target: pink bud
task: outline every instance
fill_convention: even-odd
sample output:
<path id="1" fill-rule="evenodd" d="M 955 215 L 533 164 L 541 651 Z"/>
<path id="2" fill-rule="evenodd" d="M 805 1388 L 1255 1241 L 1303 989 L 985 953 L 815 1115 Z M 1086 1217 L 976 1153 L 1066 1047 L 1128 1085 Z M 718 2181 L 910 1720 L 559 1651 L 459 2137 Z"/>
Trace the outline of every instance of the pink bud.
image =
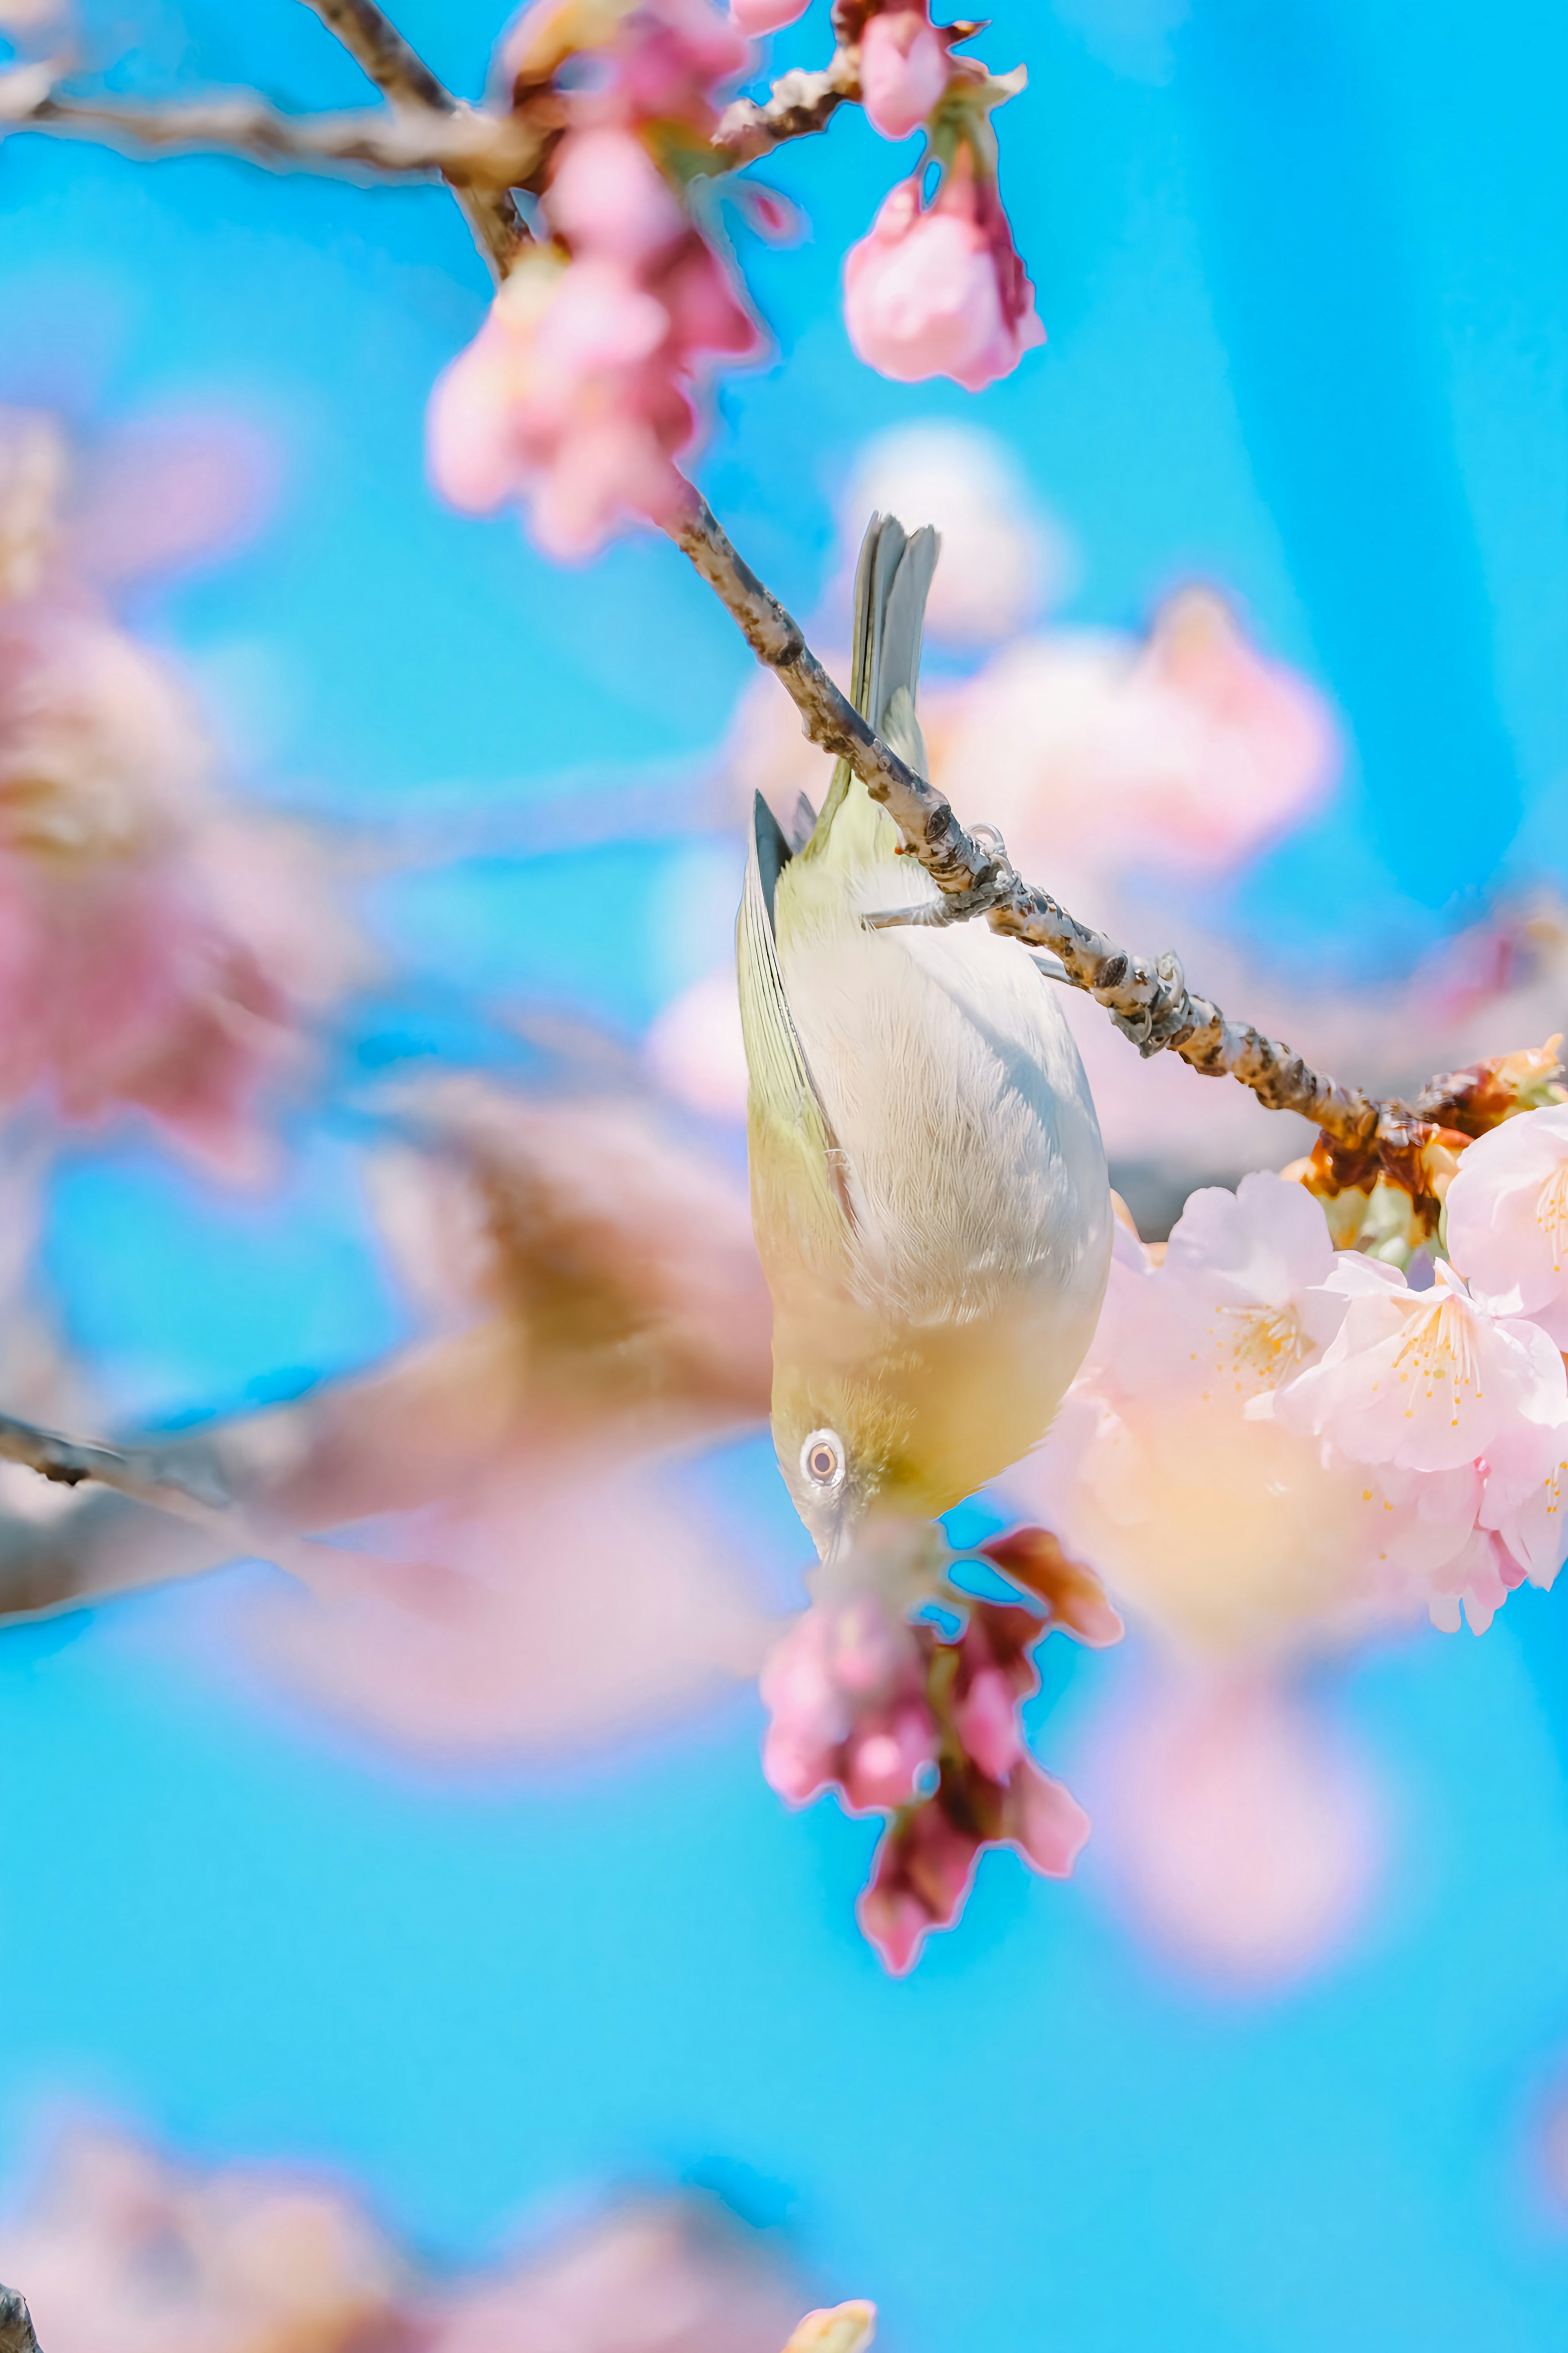
<path id="1" fill-rule="evenodd" d="M 892 142 L 907 138 L 925 119 L 942 99 L 951 75 L 946 48 L 930 23 L 923 1 L 921 5 L 885 8 L 867 24 L 860 44 L 860 83 L 865 111 L 879 133 Z"/>
<path id="2" fill-rule="evenodd" d="M 793 23 L 805 14 L 810 0 L 731 0 L 731 16 L 738 29 L 747 37 L 759 37 Z"/>
<path id="3" fill-rule="evenodd" d="M 682 206 L 639 139 L 626 132 L 603 127 L 568 134 L 558 148 L 544 206 L 552 225 L 577 252 L 588 248 L 628 267 L 641 267 L 680 237 L 690 226 Z"/>
<path id="4" fill-rule="evenodd" d="M 853 1805 L 863 1810 L 900 1807 L 912 1802 L 921 1770 L 935 1763 L 936 1730 L 928 1709 L 920 1702 L 909 1702 L 889 1714 L 869 1717 L 856 1727 L 847 1743 L 842 1782 Z"/>
<path id="5" fill-rule="evenodd" d="M 1065 1786 L 1052 1779 L 1026 1759 L 1014 1773 L 1008 1788 L 1005 1818 L 1008 1836 L 1037 1873 L 1053 1877 L 1068 1877 L 1089 1833 L 1089 1819 Z"/>
<path id="6" fill-rule="evenodd" d="M 852 344 L 860 359 L 894 381 L 913 382 L 942 374 L 976 392 L 1012 371 L 1026 350 L 1046 340 L 1034 309 L 1034 292 L 1016 251 L 994 182 L 978 184 L 964 149 L 929 208 L 922 206 L 918 177 L 898 185 L 885 202 L 869 236 L 852 248 L 844 265 L 846 323 Z"/>
<path id="7" fill-rule="evenodd" d="M 987 1666 L 976 1673 L 954 1711 L 954 1721 L 965 1751 L 991 1780 L 1004 1780 L 1024 1753 L 1013 1688 L 1006 1675 L 997 1666 Z"/>

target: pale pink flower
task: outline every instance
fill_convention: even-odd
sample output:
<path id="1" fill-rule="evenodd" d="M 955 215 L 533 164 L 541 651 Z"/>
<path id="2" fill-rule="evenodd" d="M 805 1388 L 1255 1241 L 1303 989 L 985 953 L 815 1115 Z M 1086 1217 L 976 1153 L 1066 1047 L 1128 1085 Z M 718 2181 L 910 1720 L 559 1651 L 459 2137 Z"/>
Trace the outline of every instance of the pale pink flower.
<path id="1" fill-rule="evenodd" d="M 775 2262 L 719 2208 L 696 2198 L 640 2198 L 595 2217 L 563 2239 L 525 2253 L 487 2278 L 455 2281 L 406 2315 L 410 2352 L 427 2353 L 779 2353 L 800 2306 L 798 2293 Z"/>
<path id="2" fill-rule="evenodd" d="M 573 123 L 614 121 L 623 124 L 679 120 L 707 137 L 714 127 L 719 90 L 744 70 L 751 54 L 739 24 L 709 0 L 537 0 L 516 20 L 501 45 L 498 58 L 505 79 L 529 90 L 546 84 L 574 54 L 591 55 L 594 71 L 581 86 L 556 95 L 565 98 Z"/>
<path id="3" fill-rule="evenodd" d="M 711 1117 L 734 1121 L 745 1117 L 748 1078 L 733 958 L 693 984 L 665 1006 L 648 1030 L 644 1049 L 647 1065 L 659 1083 L 678 1100 Z"/>
<path id="4" fill-rule="evenodd" d="M 1329 1440 L 1350 1460 L 1425 1472 L 1459 1471 L 1473 1465 L 1522 1421 L 1544 1427 L 1568 1414 L 1568 1389 L 1562 1356 L 1536 1325 L 1494 1315 L 1474 1300 L 1447 1263 L 1439 1262 L 1431 1290 L 1415 1293 L 1401 1282 L 1365 1281 L 1371 1262 L 1342 1252 L 1322 1292 L 1349 1295 L 1340 1329 L 1318 1362 L 1299 1369 L 1279 1392 L 1275 1412 L 1287 1425 Z"/>
<path id="5" fill-rule="evenodd" d="M 1530 1111 L 1506 1120 L 1468 1145 L 1445 1198 L 1445 1230 L 1449 1254 L 1467 1279 L 1471 1294 L 1500 1317 L 1526 1317 L 1539 1325 L 1559 1349 L 1568 1348 L 1568 1103 Z"/>
<path id="6" fill-rule="evenodd" d="M 1163 1267 L 1141 1267 L 1130 1250 L 1113 1262 L 1097 1338 L 1044 1446 L 1008 1474 L 1005 1486 L 1104 1579 L 1112 1595 L 1184 1650 L 1217 1659 L 1262 1659 L 1347 1633 L 1427 1599 L 1472 1544 L 1483 1485 L 1473 1459 L 1441 1475 L 1357 1463 L 1283 1410 L 1293 1382 L 1306 1383 L 1361 1302 L 1409 1294 L 1394 1271 L 1343 1254 L 1330 1260 L 1321 1208 L 1297 1187 L 1258 1174 L 1235 1198 L 1199 1193 L 1173 1233 Z"/>
<path id="7" fill-rule="evenodd" d="M 478 512 L 512 496 L 528 501 L 535 535 L 548 552 L 563 559 L 586 557 L 627 520 L 669 521 L 689 492 L 675 461 L 697 438 L 696 370 L 706 353 L 748 357 L 759 347 L 756 330 L 710 248 L 689 227 L 670 245 L 657 221 L 660 259 L 637 265 L 592 248 L 568 266 L 548 253 L 532 256 L 508 277 L 479 336 L 446 370 L 432 394 L 428 422 L 430 468 L 437 485 L 454 503 Z"/>
<path id="8" fill-rule="evenodd" d="M 411 1141 L 374 1166 L 373 1193 L 389 1247 L 433 1335 L 379 1369 L 218 1435 L 226 1480 L 258 1529 L 289 1535 L 288 1563 L 309 1590 L 270 1590 L 252 1622 L 266 1654 L 336 1712 L 439 1758 L 574 1748 L 700 1705 L 758 1670 L 771 1633 L 735 1540 L 722 1534 L 682 1459 L 694 1443 L 765 1419 L 771 1374 L 769 1304 L 752 1236 L 743 1177 L 673 1129 L 658 1106 L 635 1097 L 533 1098 L 457 1075 L 390 1101 Z M 291 1539 L 348 1529 L 353 1549 Z"/>
<path id="9" fill-rule="evenodd" d="M 731 0 L 731 14 L 741 33 L 752 37 L 760 37 L 792 24 L 805 13 L 810 0 Z"/>
<path id="10" fill-rule="evenodd" d="M 1110 632 L 1078 630 L 1024 639 L 1003 652 L 964 689 L 943 746 L 942 782 L 958 805 L 977 794 L 1026 873 L 1048 856 L 1058 865 L 1063 856 L 1103 894 L 1107 881 L 1140 866 L 1198 877 L 1226 871 L 1323 801 L 1337 772 L 1339 748 L 1331 719 L 1320 696 L 1294 670 L 1258 653 L 1220 598 L 1192 587 L 1167 600 L 1144 644 Z"/>
<path id="11" fill-rule="evenodd" d="M 1375 1804 L 1363 1774 L 1321 1724 L 1269 1675 L 1240 1674 L 1223 1678 L 1168 1674 L 1101 1727 L 1104 1823 L 1096 1852 L 1147 1931 L 1185 1966 L 1221 1982 L 1258 1989 L 1299 1976 L 1328 1957 L 1349 1931 L 1368 1893 L 1379 1848 Z"/>
<path id="12" fill-rule="evenodd" d="M 556 152 L 545 200 L 552 227 L 565 238 L 575 256 L 592 250 L 634 269 L 645 266 L 689 232 L 689 218 L 640 139 L 626 129 L 606 127 L 576 132 L 563 140 Z"/>
<path id="13" fill-rule="evenodd" d="M 847 611 L 853 589 L 854 554 L 868 513 L 917 514 L 941 532 L 941 556 L 927 603 L 925 628 L 928 640 L 971 648 L 998 644 L 1033 618 L 1042 603 L 1055 602 L 1066 592 L 1074 568 L 1073 552 L 1062 527 L 1040 508 L 1015 453 L 999 438 L 963 423 L 929 420 L 889 428 L 863 447 L 839 504 L 844 557 L 833 594 Z"/>
<path id="14" fill-rule="evenodd" d="M 884 5 L 867 23 L 860 40 L 860 85 L 865 111 L 877 131 L 888 140 L 901 141 L 917 129 L 942 99 L 950 77 L 947 48 L 930 21 L 927 0 L 914 0 L 914 5 Z"/>
<path id="15" fill-rule="evenodd" d="M 110 625 L 60 601 L 0 607 L 0 1101 L 42 1092 L 66 1119 L 93 1121 L 128 1106 L 148 1113 L 190 1147 L 227 1169 L 254 1170 L 264 1152 L 255 1111 L 263 1084 L 299 1056 L 301 1019 L 352 976 L 359 957 L 328 898 L 319 862 L 301 832 L 223 810 L 206 791 L 207 750 L 183 694 L 153 659 Z"/>
<path id="16" fill-rule="evenodd" d="M 994 178 L 977 176 L 966 147 L 945 175 L 932 204 L 923 205 L 919 175 L 898 185 L 884 203 L 869 235 L 849 250 L 844 264 L 845 317 L 850 341 L 859 358 L 887 376 L 905 383 L 944 375 L 976 392 L 1012 371 L 1025 352 L 1046 340 L 1034 309 L 1034 291 L 1016 250 Z"/>
<path id="17" fill-rule="evenodd" d="M 438 1763 L 579 1752 L 635 1729 L 686 1716 L 753 1676 L 766 1653 L 770 1627 L 734 1556 L 676 1464 L 624 1456 L 613 1430 L 600 1447 L 550 1439 L 479 1467 L 439 1501 L 356 1524 L 353 1553 L 330 1545 L 290 1553 L 290 1567 L 309 1576 L 309 1590 L 277 1589 L 251 1605 L 251 1630 L 263 1657 L 333 1713 Z M 387 1464 L 388 1487 L 395 1491 L 398 1465 Z"/>
<path id="18" fill-rule="evenodd" d="M 336 2186 L 292 2179 L 280 2169 L 237 2167 L 205 2175 L 177 2168 L 123 2137 L 81 2131 L 63 2143 L 35 2201 L 4 2229 L 3 2257 L 6 2279 L 23 2281 L 40 2341 L 52 2353 L 350 2353 L 353 2345 L 395 2338 L 395 2306 L 405 2281 L 402 2267 L 353 2200 Z"/>

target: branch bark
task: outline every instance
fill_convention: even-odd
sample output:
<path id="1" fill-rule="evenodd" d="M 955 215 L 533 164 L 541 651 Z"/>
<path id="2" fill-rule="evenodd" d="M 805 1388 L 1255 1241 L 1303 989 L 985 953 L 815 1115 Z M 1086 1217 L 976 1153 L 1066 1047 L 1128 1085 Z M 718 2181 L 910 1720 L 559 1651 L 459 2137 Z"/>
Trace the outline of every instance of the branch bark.
<path id="1" fill-rule="evenodd" d="M 40 2353 L 26 2299 L 15 2290 L 0 2286 L 0 2353 Z"/>
<path id="2" fill-rule="evenodd" d="M 464 199 L 510 186 L 531 171 L 540 153 L 538 138 L 521 122 L 471 110 L 439 112 L 424 105 L 300 116 L 283 114 L 248 90 L 164 106 L 73 98 L 44 86 L 37 97 L 6 90 L 29 73 L 0 76 L 0 137 L 28 131 L 100 143 L 134 155 L 216 151 L 267 165 L 305 164 L 313 168 L 355 167 L 402 179 L 425 171 L 441 174 Z"/>
<path id="3" fill-rule="evenodd" d="M 790 140 L 824 131 L 841 104 L 859 98 L 858 54 L 839 47 L 826 69 L 795 69 L 776 80 L 764 102 L 745 99 L 735 100 L 721 119 L 715 146 L 728 168 L 738 168 Z"/>
<path id="4" fill-rule="evenodd" d="M 305 0 L 395 108 L 413 106 L 458 117 L 476 117 L 479 111 L 460 102 L 421 60 L 374 0 Z M 503 279 L 531 237 L 510 193 L 510 185 L 529 176 L 524 169 L 497 188 L 472 186 L 445 173 L 473 235 L 498 280 Z"/>
<path id="5" fill-rule="evenodd" d="M 694 491 L 687 512 L 671 526 L 671 535 L 726 605 L 759 659 L 774 671 L 800 712 L 805 733 L 826 753 L 845 759 L 898 825 L 903 842 L 942 892 L 948 922 L 984 915 L 995 930 L 1057 956 L 1070 984 L 1094 996 L 1144 1055 L 1173 1050 L 1201 1074 L 1234 1076 L 1270 1107 L 1298 1111 L 1342 1145 L 1363 1151 L 1386 1123 L 1406 1128 L 1411 1115 L 1404 1105 L 1378 1102 L 1311 1069 L 1301 1057 L 1188 989 L 1178 957 L 1141 958 L 1072 916 L 1048 894 L 1019 878 L 995 836 L 984 840 L 964 830 L 945 797 L 910 768 L 876 736 L 810 651 L 800 627 L 745 565 L 706 504 Z"/>

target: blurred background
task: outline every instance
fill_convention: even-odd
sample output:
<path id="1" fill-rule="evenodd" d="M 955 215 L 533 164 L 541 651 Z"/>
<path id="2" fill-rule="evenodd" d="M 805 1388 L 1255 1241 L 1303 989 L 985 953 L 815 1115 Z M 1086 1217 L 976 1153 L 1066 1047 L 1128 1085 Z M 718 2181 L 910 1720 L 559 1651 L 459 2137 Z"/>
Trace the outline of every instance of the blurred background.
<path id="1" fill-rule="evenodd" d="M 870 2295 L 901 2353 L 1557 2348 L 1568 2281 L 1568 1641 L 1563 1599 L 1521 1590 L 1484 1641 L 1428 1633 L 1349 1649 L 1304 1629 L 1263 1733 L 1212 1744 L 1253 1662 L 1208 1661 L 1180 1687 L 1224 1690 L 1155 1829 L 1127 1798 L 1177 1640 L 1154 1609 L 1110 1652 L 1047 1646 L 1037 1745 L 1097 1821 L 1069 1883 L 991 1856 L 961 1925 L 892 1983 L 854 1926 L 874 1825 L 782 1805 L 761 1778 L 755 1668 L 808 1557 L 766 1440 L 766 1313 L 749 1253 L 729 950 L 749 793 L 821 797 L 820 764 L 697 575 L 651 533 L 574 572 L 437 503 L 423 472 L 429 385 L 483 317 L 489 283 L 448 197 L 12 138 L 0 146 L 1 919 L 30 946 L 2 972 L 4 1408 L 226 1449 L 279 1526 L 281 1566 L 247 1563 L 0 1631 L 5 1930 L 0 1936 L 0 2274 L 30 2295 L 46 2353 L 770 2349 L 805 2304 Z M 1001 119 L 1004 189 L 1050 343 L 986 396 L 882 382 L 853 360 L 837 305 L 838 264 L 901 165 L 857 116 L 752 173 L 800 206 L 804 236 L 781 249 L 733 230 L 774 356 L 721 385 L 700 480 L 744 554 L 831 651 L 846 634 L 846 567 L 874 501 L 946 530 L 923 704 L 937 776 L 1037 881 L 1354 1081 L 1391 1086 L 1568 1028 L 1568 24 L 1539 0 L 998 0 L 983 54 L 1031 78 Z M 361 103 L 358 73 L 294 0 L 115 0 L 81 16 L 80 54 L 126 92 L 249 83 L 296 108 Z M 1075 1007 L 1120 1187 L 1154 1240 L 1193 1185 L 1290 1160 L 1301 1132 L 1176 1066 L 1145 1068 L 1093 1009 Z M 209 1565 L 210 1538 L 0 1475 L 0 1564 L 12 1606 Z M 401 24 L 454 89 L 480 91 L 498 23 L 477 0 L 403 0 Z M 79 871 L 134 834 L 142 880 L 126 893 Z M 772 62 L 816 61 L 831 37 L 818 0 Z M 954 1516 L 963 1542 L 1013 1517 L 1005 1495 Z M 89 937 L 103 1001 L 70 996 Z"/>

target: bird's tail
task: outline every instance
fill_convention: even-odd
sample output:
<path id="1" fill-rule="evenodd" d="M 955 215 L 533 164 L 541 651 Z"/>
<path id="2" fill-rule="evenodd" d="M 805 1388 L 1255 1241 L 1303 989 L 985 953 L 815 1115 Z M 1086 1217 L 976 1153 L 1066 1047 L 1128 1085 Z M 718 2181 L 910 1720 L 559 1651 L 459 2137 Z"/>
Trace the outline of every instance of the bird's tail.
<path id="1" fill-rule="evenodd" d="M 909 533 L 895 517 L 873 514 L 863 542 L 857 572 L 851 683 L 852 701 L 890 748 L 922 776 L 927 774 L 927 755 L 915 709 L 925 608 L 940 548 L 939 533 L 929 525 Z M 882 851 L 890 823 L 842 760 L 803 856 L 857 864 Z"/>

